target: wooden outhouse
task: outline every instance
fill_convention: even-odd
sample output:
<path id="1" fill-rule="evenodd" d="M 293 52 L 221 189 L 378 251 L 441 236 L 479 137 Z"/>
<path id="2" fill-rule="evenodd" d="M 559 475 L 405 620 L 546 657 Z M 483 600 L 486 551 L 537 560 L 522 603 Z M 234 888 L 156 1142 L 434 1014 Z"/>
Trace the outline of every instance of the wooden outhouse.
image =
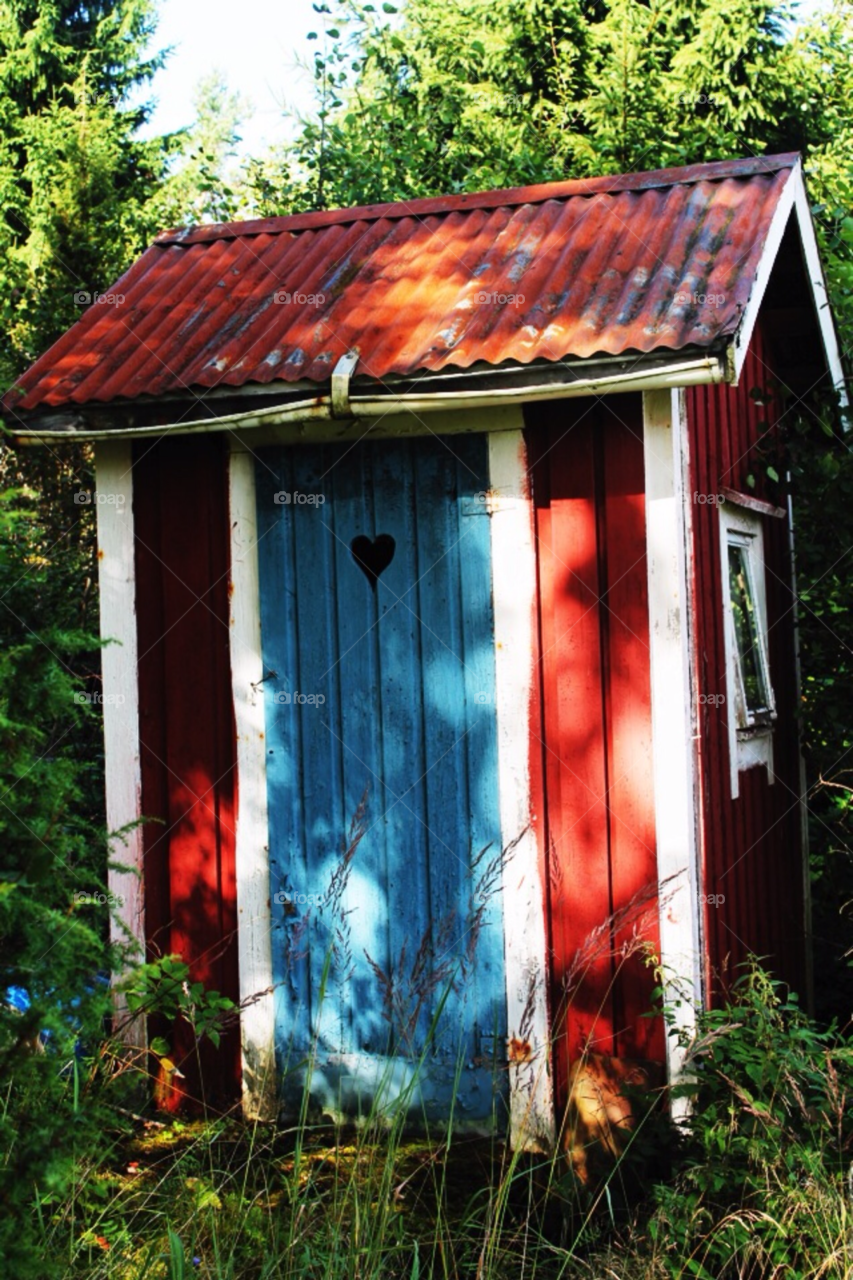
<path id="1" fill-rule="evenodd" d="M 208 1096 L 238 1088 L 250 1113 L 291 1106 L 307 1081 L 320 1111 L 357 1116 L 381 1095 L 403 1097 L 416 1117 L 480 1126 L 510 1122 L 516 1141 L 548 1142 L 572 1062 L 586 1051 L 679 1064 L 649 1006 L 657 962 L 698 1001 L 712 1001 L 750 950 L 803 993 L 809 983 L 791 517 L 758 456 L 792 405 L 843 378 L 798 156 L 784 155 L 167 232 L 39 359 L 4 400 L 5 420 L 22 442 L 95 441 L 102 632 L 108 821 L 113 831 L 145 818 L 115 843 L 115 856 L 140 874 L 112 873 L 125 922 L 151 954 L 181 953 L 197 977 L 242 1002 L 240 1038 L 206 1063 Z M 191 1093 L 193 1047 L 177 1045 Z"/>

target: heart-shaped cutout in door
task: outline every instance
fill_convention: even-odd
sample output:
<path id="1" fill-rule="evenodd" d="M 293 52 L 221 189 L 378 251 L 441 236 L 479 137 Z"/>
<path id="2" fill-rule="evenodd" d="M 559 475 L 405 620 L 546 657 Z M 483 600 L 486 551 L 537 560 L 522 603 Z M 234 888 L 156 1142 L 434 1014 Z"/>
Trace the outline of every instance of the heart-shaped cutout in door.
<path id="1" fill-rule="evenodd" d="M 356 536 L 351 543 L 351 551 L 354 560 L 363 571 L 373 589 L 375 589 L 378 578 L 392 561 L 396 546 L 395 539 L 389 534 L 380 534 L 373 540 L 364 535 Z"/>

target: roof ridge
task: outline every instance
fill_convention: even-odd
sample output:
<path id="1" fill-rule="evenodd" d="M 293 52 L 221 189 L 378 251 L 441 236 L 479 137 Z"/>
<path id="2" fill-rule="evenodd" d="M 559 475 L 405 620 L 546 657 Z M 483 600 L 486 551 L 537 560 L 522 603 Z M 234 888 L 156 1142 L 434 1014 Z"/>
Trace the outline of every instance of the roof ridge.
<path id="1" fill-rule="evenodd" d="M 635 173 L 569 180 L 473 193 L 423 198 L 219 224 L 200 225 L 163 232 L 154 241 L 155 246 L 182 245 L 258 235 L 308 230 L 360 221 L 426 216 L 431 214 L 541 203 L 548 200 L 645 190 L 688 183 L 750 177 L 794 167 L 801 159 L 798 151 L 769 156 L 719 161 Z"/>

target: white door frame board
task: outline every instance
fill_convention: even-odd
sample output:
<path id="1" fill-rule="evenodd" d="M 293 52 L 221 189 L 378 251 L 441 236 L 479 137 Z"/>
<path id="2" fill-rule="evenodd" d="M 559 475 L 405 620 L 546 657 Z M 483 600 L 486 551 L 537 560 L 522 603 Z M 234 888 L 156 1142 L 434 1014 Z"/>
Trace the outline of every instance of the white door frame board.
<path id="1" fill-rule="evenodd" d="M 660 392 L 647 392 L 643 397 L 647 551 L 649 588 L 653 762 L 657 856 L 660 891 L 661 960 L 664 967 L 666 999 L 674 1008 L 678 1028 L 689 1032 L 695 1027 L 695 1010 L 703 1001 L 700 898 L 701 878 L 698 861 L 694 732 L 694 706 L 691 652 L 691 608 L 692 572 L 690 510 L 686 498 L 688 443 L 684 391 Z M 683 1054 L 674 1036 L 668 1036 L 667 1061 L 670 1083 L 676 1084 L 683 1076 Z M 673 1105 L 673 1115 L 683 1114 L 684 1099 Z"/>
<path id="2" fill-rule="evenodd" d="M 236 439 L 230 452 L 229 483 L 231 549 L 230 614 L 230 655 L 236 734 L 238 793 L 236 824 L 236 869 L 243 1110 L 248 1119 L 275 1120 L 277 1112 L 269 862 L 269 832 L 266 772 L 266 748 L 260 615 L 254 455 Z"/>
<path id="3" fill-rule="evenodd" d="M 145 933 L 138 683 L 138 640 L 137 633 L 133 496 L 132 443 L 128 440 L 100 441 L 95 450 L 97 534 L 99 575 L 100 616 L 106 807 L 109 852 L 108 887 L 112 902 L 111 939 L 117 945 L 135 944 L 139 960 L 145 957 Z M 144 1047 L 146 1043 L 145 1017 L 129 1020 L 125 1003 L 117 996 L 116 1014 L 120 1038 L 128 1044 Z"/>
<path id="4" fill-rule="evenodd" d="M 489 434 L 490 492 L 484 497 L 489 504 L 494 615 L 500 816 L 503 847 L 514 846 L 503 868 L 503 901 L 507 1003 L 511 1142 L 515 1149 L 547 1151 L 553 1146 L 555 1124 L 547 993 L 547 964 L 545 905 L 536 834 L 532 826 L 529 756 L 537 577 L 531 493 L 520 409 L 517 430 Z"/>

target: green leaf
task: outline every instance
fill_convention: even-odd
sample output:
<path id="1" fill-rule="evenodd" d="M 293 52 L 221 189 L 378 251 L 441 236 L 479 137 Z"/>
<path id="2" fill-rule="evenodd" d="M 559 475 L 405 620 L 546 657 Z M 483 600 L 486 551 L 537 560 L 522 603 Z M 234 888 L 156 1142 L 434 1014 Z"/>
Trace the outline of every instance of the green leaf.
<path id="1" fill-rule="evenodd" d="M 186 1274 L 186 1258 L 183 1243 L 170 1225 L 167 1229 L 169 1245 L 169 1280 L 185 1280 Z"/>
<path id="2" fill-rule="evenodd" d="M 715 1280 L 715 1277 L 710 1274 L 699 1260 L 693 1257 L 686 1259 L 685 1266 L 688 1272 L 699 1280 Z"/>

